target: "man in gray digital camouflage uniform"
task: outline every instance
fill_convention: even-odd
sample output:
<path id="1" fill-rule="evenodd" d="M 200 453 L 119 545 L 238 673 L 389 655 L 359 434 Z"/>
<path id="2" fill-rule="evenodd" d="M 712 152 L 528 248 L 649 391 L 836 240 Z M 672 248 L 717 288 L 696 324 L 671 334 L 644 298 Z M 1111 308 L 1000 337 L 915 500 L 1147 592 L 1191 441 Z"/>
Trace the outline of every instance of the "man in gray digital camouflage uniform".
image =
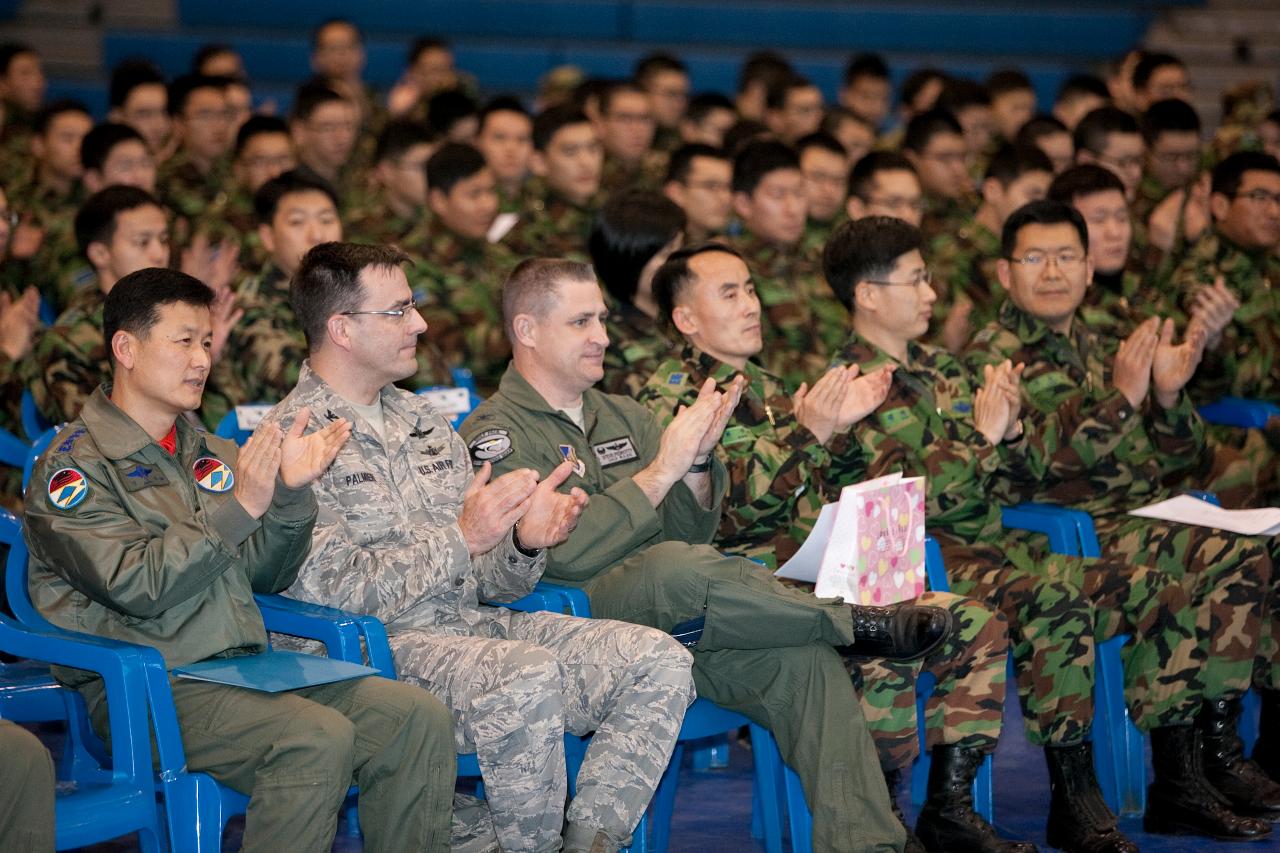
<path id="1" fill-rule="evenodd" d="M 572 469 L 568 461 L 543 479 L 527 468 L 491 479 L 488 465 L 473 473 L 466 445 L 427 401 L 392 385 L 415 370 L 416 340 L 427 328 L 415 306 L 402 265 L 409 258 L 389 248 L 327 242 L 309 250 L 293 280 L 290 298 L 311 352 L 293 392 L 272 411 L 269 420 L 290 424 L 299 408 L 310 406 L 319 424 L 343 417 L 353 423 L 353 437 L 314 486 L 320 509 L 308 558 L 289 594 L 309 601 L 374 615 L 387 624 L 399 677 L 425 687 L 453 710 L 458 750 L 477 753 L 499 847 L 508 851 L 613 851 L 628 843 L 670 757 L 687 706 L 693 697 L 690 655 L 671 637 L 653 628 L 546 613 L 524 613 L 481 605 L 479 601 L 511 601 L 529 592 L 545 570 L 546 550 L 568 537 L 588 499 L 580 488 L 556 493 Z M 576 796 L 567 808 L 563 735 L 595 733 L 578 774 Z"/>

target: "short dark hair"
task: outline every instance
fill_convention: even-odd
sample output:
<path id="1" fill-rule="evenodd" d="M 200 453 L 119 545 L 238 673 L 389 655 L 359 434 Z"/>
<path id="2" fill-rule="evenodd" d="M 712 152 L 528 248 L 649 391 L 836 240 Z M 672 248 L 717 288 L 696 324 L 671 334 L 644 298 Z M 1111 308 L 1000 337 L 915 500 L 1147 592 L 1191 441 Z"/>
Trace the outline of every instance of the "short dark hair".
<path id="1" fill-rule="evenodd" d="M 128 125 L 108 122 L 94 126 L 82 139 L 80 149 L 80 161 L 85 170 L 101 171 L 106 161 L 115 147 L 127 141 L 134 140 L 146 146 L 144 139 L 138 132 Z"/>
<path id="2" fill-rule="evenodd" d="M 33 119 L 33 127 L 36 134 L 43 135 L 48 132 L 50 126 L 57 117 L 70 113 L 79 113 L 91 118 L 89 110 L 82 101 L 71 99 L 59 99 L 42 106 Z"/>
<path id="3" fill-rule="evenodd" d="M 208 61 L 217 56 L 224 54 L 239 56 L 238 52 L 228 43 L 213 42 L 202 45 L 193 56 L 191 68 L 191 73 L 198 74 L 205 74 L 203 67 Z"/>
<path id="4" fill-rule="evenodd" d="M 1045 225 L 1068 224 L 1073 226 L 1081 242 L 1083 250 L 1087 253 L 1089 245 L 1087 225 L 1079 212 L 1070 204 L 1051 199 L 1042 199 L 1027 203 L 1012 213 L 1003 226 L 1001 237 L 1001 248 L 1002 258 L 1010 259 L 1016 246 L 1019 230 L 1029 225 Z"/>
<path id="5" fill-rule="evenodd" d="M 1200 134 L 1202 127 L 1201 121 L 1194 107 L 1181 99 L 1166 99 L 1154 103 L 1141 115 L 1141 127 L 1144 139 L 1149 147 L 1164 133 L 1169 132 L 1189 132 Z"/>
<path id="6" fill-rule="evenodd" d="M 38 51 L 31 44 L 20 42 L 7 42 L 0 45 L 0 75 L 6 75 L 10 72 L 12 62 L 21 55 L 30 54 L 39 57 Z"/>
<path id="7" fill-rule="evenodd" d="M 1034 116 L 1022 125 L 1016 134 L 1014 142 L 1018 145 L 1036 145 L 1043 138 L 1057 134 L 1065 134 L 1070 136 L 1071 132 L 1062 121 L 1050 114 L 1041 113 Z"/>
<path id="8" fill-rule="evenodd" d="M 605 116 L 612 108 L 614 99 L 619 95 L 624 93 L 641 95 L 647 97 L 646 91 L 635 82 L 628 80 L 614 81 L 601 91 L 599 104 L 600 114 Z"/>
<path id="9" fill-rule="evenodd" d="M 935 106 L 952 114 L 957 115 L 964 110 L 974 107 L 991 107 L 991 95 L 985 87 L 978 83 L 965 79 L 954 78 L 949 80 L 944 87 Z"/>
<path id="10" fill-rule="evenodd" d="M 754 83 L 762 83 L 766 89 L 770 88 L 775 80 L 793 73 L 792 65 L 777 52 L 765 50 L 754 52 L 746 58 L 739 72 L 737 91 L 741 93 Z"/>
<path id="11" fill-rule="evenodd" d="M 643 56 L 637 63 L 634 70 L 634 77 L 637 82 L 643 85 L 651 75 L 663 72 L 672 72 L 688 74 L 687 66 L 675 55 L 665 52 L 655 52 Z"/>
<path id="12" fill-rule="evenodd" d="M 805 136 L 798 140 L 795 147 L 798 156 L 803 156 L 804 152 L 810 148 L 819 148 L 847 159 L 849 153 L 840 142 L 831 134 L 823 130 L 819 130 Z"/>
<path id="13" fill-rule="evenodd" d="M 581 124 L 590 124 L 590 120 L 580 107 L 574 104 L 565 104 L 545 109 L 534 118 L 532 135 L 534 148 L 539 151 L 545 151 L 553 138 L 560 130 L 567 126 Z"/>
<path id="14" fill-rule="evenodd" d="M 909 159 L 897 152 L 887 151 L 871 151 L 858 160 L 851 169 L 848 181 L 848 194 L 864 201 L 869 201 L 872 183 L 877 173 L 890 171 L 906 171 L 916 175 L 917 171 Z"/>
<path id="15" fill-rule="evenodd" d="M 427 102 L 427 123 L 433 134 L 442 137 L 448 134 L 456 124 L 467 118 L 477 116 L 479 111 L 479 103 L 471 96 L 457 87 L 439 91 L 432 95 Z"/>
<path id="16" fill-rule="evenodd" d="M 665 182 L 685 183 L 688 179 L 695 158 L 702 157 L 731 162 L 728 153 L 722 149 L 702 143 L 683 144 L 672 152 L 669 159 Z"/>
<path id="17" fill-rule="evenodd" d="M 514 112 L 531 119 L 530 114 L 517 97 L 510 95 L 500 95 L 491 99 L 481 107 L 478 114 L 479 120 L 479 127 L 482 131 L 488 118 L 495 113 L 504 112 Z"/>
<path id="18" fill-rule="evenodd" d="M 166 100 L 167 98 L 167 88 L 165 78 L 158 68 L 151 61 L 141 58 L 126 59 L 116 65 L 112 72 L 109 87 L 109 108 L 122 108 L 134 90 L 142 85 L 158 85 L 166 88 Z"/>
<path id="19" fill-rule="evenodd" d="M 793 73 L 774 80 L 766 90 L 766 108 L 772 110 L 784 109 L 789 95 L 796 90 L 810 88 L 814 85 L 808 78 L 798 73 Z"/>
<path id="20" fill-rule="evenodd" d="M 1163 52 L 1145 52 L 1133 68 L 1131 83 L 1135 89 L 1144 89 L 1149 83 L 1156 70 L 1166 66 L 1176 66 L 1185 68 L 1183 61 L 1174 55 Z"/>
<path id="21" fill-rule="evenodd" d="M 147 268 L 130 273 L 118 280 L 105 297 L 103 312 L 103 332 L 105 347 L 114 366 L 115 359 L 111 342 L 117 332 L 124 331 L 145 339 L 159 319 L 159 309 L 165 305 L 180 304 L 209 308 L 215 299 L 213 290 L 189 274 L 168 268 Z"/>
<path id="22" fill-rule="evenodd" d="M 510 341 L 514 344 L 513 324 L 515 317 L 521 314 L 543 315 L 551 306 L 556 296 L 559 284 L 563 280 L 596 282 L 596 276 L 589 264 L 562 258 L 543 258 L 531 257 L 523 260 L 515 267 L 505 281 L 502 291 L 502 310 L 504 327 Z"/>
<path id="23" fill-rule="evenodd" d="M 273 134 L 280 134 L 289 135 L 289 129 L 287 123 L 279 117 L 255 114 L 249 117 L 241 126 L 237 132 L 234 145 L 234 157 L 238 158 L 253 139 L 259 136 Z"/>
<path id="24" fill-rule="evenodd" d="M 375 147 L 373 163 L 378 163 L 395 160 L 417 145 L 428 144 L 434 141 L 432 131 L 428 125 L 420 121 L 404 118 L 389 120 L 378 135 Z"/>
<path id="25" fill-rule="evenodd" d="M 984 180 L 995 179 L 1001 186 L 1006 188 L 1026 174 L 1039 171 L 1052 175 L 1053 171 L 1052 161 L 1036 146 L 1021 146 L 1004 144 L 992 155 L 984 174 Z"/>
<path id="26" fill-rule="evenodd" d="M 963 137 L 963 129 L 953 114 L 941 109 L 935 108 L 915 115 L 907 122 L 901 145 L 902 150 L 922 153 L 936 135 L 947 133 Z"/>
<path id="27" fill-rule="evenodd" d="M 736 111 L 733 102 L 726 96 L 720 93 L 700 93 L 690 98 L 684 118 L 696 124 L 701 123 L 715 110 L 723 110 Z"/>
<path id="28" fill-rule="evenodd" d="M 659 309 L 659 317 L 664 323 L 669 324 L 676 305 L 694 276 L 688 262 L 693 258 L 705 254 L 716 252 L 730 255 L 746 262 L 740 253 L 726 244 L 713 241 L 678 249 L 656 270 L 653 282 L 653 293 Z"/>
<path id="29" fill-rule="evenodd" d="M 415 38 L 412 42 L 406 55 L 406 61 L 408 65 L 414 65 L 424 53 L 434 50 L 451 50 L 450 44 L 442 38 L 432 35 L 426 35 Z"/>
<path id="30" fill-rule="evenodd" d="M 293 168 L 262 184 L 254 194 L 253 201 L 255 216 L 259 224 L 271 225 L 280 203 L 286 196 L 306 192 L 319 192 L 327 196 L 337 210 L 339 206 L 337 193 L 329 182 Z"/>
<path id="31" fill-rule="evenodd" d="M 608 293 L 621 303 L 631 304 L 634 300 L 643 267 L 665 246 L 681 233 L 686 223 L 686 217 L 681 208 L 661 194 L 648 190 L 628 189 L 613 194 L 596 215 L 588 241 L 588 249 L 597 277 Z"/>
<path id="32" fill-rule="evenodd" d="M 869 78 L 888 81 L 890 76 L 888 66 L 884 59 L 878 54 L 865 52 L 857 54 L 850 58 L 843 72 L 842 83 L 844 87 L 848 87 L 861 78 Z"/>
<path id="33" fill-rule="evenodd" d="M 1088 151 L 1095 155 L 1101 155 L 1106 146 L 1108 137 L 1114 134 L 1126 134 L 1141 135 L 1141 130 L 1135 118 L 1123 110 L 1113 106 L 1102 106 L 1087 113 L 1076 126 L 1073 136 L 1073 142 L 1077 152 Z"/>
<path id="34" fill-rule="evenodd" d="M 767 126 L 761 122 L 750 119 L 739 119 L 724 133 L 723 146 L 724 150 L 735 156 L 746 146 L 758 138 L 770 134 Z"/>
<path id="35" fill-rule="evenodd" d="M 290 121 L 308 121 L 316 110 L 329 103 L 336 102 L 345 102 L 344 97 L 327 85 L 321 82 L 312 81 L 304 84 L 298 88 L 290 115 Z"/>
<path id="36" fill-rule="evenodd" d="M 153 206 L 164 211 L 164 206 L 155 196 L 140 188 L 123 185 L 112 185 L 90 196 L 77 211 L 74 221 L 74 229 L 79 250 L 85 257 L 90 243 L 110 243 L 115 233 L 117 216 L 121 213 L 147 206 Z"/>
<path id="37" fill-rule="evenodd" d="M 1054 178 L 1047 193 L 1047 198 L 1074 206 L 1076 200 L 1101 192 L 1114 191 L 1125 194 L 1124 184 L 1112 170 L 1095 164 L 1082 164 L 1070 167 Z"/>
<path id="38" fill-rule="evenodd" d="M 1069 103 L 1089 95 L 1098 96 L 1110 102 L 1110 93 L 1105 82 L 1094 74 L 1074 74 L 1067 78 L 1059 88 L 1055 100 L 1055 104 Z"/>
<path id="39" fill-rule="evenodd" d="M 303 257 L 290 283 L 289 301 L 304 333 L 310 350 L 314 352 L 325 338 L 326 325 L 330 317 L 341 312 L 358 310 L 364 293 L 359 277 L 363 270 L 370 267 L 395 269 L 410 259 L 396 247 L 339 242 L 326 242 L 313 247 Z"/>
<path id="40" fill-rule="evenodd" d="M 193 93 L 202 89 L 213 89 L 222 92 L 237 82 L 231 77 L 196 74 L 186 74 L 175 79 L 169 86 L 167 107 L 171 116 L 179 116 L 184 112 L 188 101 Z"/>
<path id="41" fill-rule="evenodd" d="M 843 223 L 835 229 L 825 246 L 822 255 L 822 264 L 824 275 L 837 298 L 850 311 L 854 311 L 854 290 L 860 281 L 888 278 L 899 258 L 909 252 L 922 250 L 923 240 L 920 230 L 900 219 L 884 216 L 871 216 Z"/>
<path id="42" fill-rule="evenodd" d="M 800 167 L 798 155 L 795 150 L 782 142 L 772 139 L 757 139 L 746 144 L 737 154 L 734 159 L 732 185 L 733 192 L 751 195 L 766 176 L 775 171 L 787 169 L 799 171 Z"/>
<path id="43" fill-rule="evenodd" d="M 431 191 L 440 191 L 447 196 L 458 183 L 474 176 L 486 168 L 486 161 L 481 152 L 471 145 L 463 143 L 446 143 L 433 153 L 426 163 L 426 173 L 427 185 Z"/>
<path id="44" fill-rule="evenodd" d="M 363 34 L 360 29 L 353 20 L 347 18 L 334 16 L 327 18 L 314 27 L 311 33 L 310 43 L 313 50 L 319 46 L 319 39 L 324 30 L 332 26 L 344 26 L 350 28 L 355 34 L 358 41 L 363 44 Z"/>
<path id="45" fill-rule="evenodd" d="M 945 84 L 950 78 L 943 70 L 933 67 L 925 67 L 911 72 L 904 80 L 900 89 L 899 98 L 902 103 L 909 106 L 926 86 L 935 80 L 941 81 Z"/>
<path id="46" fill-rule="evenodd" d="M 1280 160 L 1269 154 L 1257 151 L 1240 151 L 1225 157 L 1214 169 L 1212 175 L 1211 192 L 1233 197 L 1238 191 L 1245 173 L 1251 171 L 1261 171 L 1280 174 Z"/>
<path id="47" fill-rule="evenodd" d="M 985 87 L 992 98 L 1015 91 L 1030 91 L 1034 92 L 1034 88 L 1029 77 L 1021 69 L 1011 68 L 1003 68 L 992 73 L 985 82 Z"/>
<path id="48" fill-rule="evenodd" d="M 824 116 L 820 125 L 820 129 L 825 132 L 834 135 L 842 122 L 849 121 L 854 122 L 867 128 L 874 134 L 876 129 L 870 122 L 845 107 L 837 105 L 833 105 L 826 108 Z"/>

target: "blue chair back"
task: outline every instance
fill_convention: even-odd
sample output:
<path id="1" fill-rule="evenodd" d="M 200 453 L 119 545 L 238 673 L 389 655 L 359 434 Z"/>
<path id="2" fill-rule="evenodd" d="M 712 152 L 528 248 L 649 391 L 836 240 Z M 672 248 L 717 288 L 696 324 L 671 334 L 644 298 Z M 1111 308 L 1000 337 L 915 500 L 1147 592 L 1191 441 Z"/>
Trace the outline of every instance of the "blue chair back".
<path id="1" fill-rule="evenodd" d="M 1226 397 L 1200 407 L 1199 413 L 1204 420 L 1210 423 L 1242 428 L 1262 429 L 1269 419 L 1280 415 L 1280 405 L 1271 402 L 1233 397 Z"/>
<path id="2" fill-rule="evenodd" d="M 24 494 L 29 484 L 34 465 L 53 441 L 61 429 L 60 427 L 50 427 L 36 437 L 29 447 L 23 465 L 23 471 L 22 486 Z"/>
<path id="3" fill-rule="evenodd" d="M 20 403 L 20 415 L 23 429 L 28 439 L 34 439 L 52 426 L 40 413 L 36 406 L 32 392 L 28 389 L 24 389 Z"/>

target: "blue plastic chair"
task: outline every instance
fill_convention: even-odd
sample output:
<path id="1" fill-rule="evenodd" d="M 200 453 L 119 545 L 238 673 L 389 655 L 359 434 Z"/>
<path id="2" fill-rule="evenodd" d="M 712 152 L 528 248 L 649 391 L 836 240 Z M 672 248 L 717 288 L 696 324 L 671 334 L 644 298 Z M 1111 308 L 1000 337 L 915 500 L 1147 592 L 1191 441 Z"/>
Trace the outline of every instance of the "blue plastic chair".
<path id="1" fill-rule="evenodd" d="M 33 468 L 36 462 L 48 447 L 62 427 L 50 427 L 36 437 L 28 447 L 22 466 L 23 471 L 22 486 L 24 494 L 29 483 Z"/>
<path id="2" fill-rule="evenodd" d="M 924 746 L 926 739 L 924 720 L 926 703 L 936 685 L 936 681 L 932 673 L 922 672 L 917 680 L 917 705 L 918 739 L 922 747 L 911 772 L 911 803 L 918 808 L 923 804 L 927 795 L 927 785 L 931 764 L 931 756 Z M 973 785 L 974 810 L 990 823 L 994 823 L 992 756 L 987 754 L 978 768 Z M 950 588 L 940 547 L 932 536 L 925 536 L 925 563 L 928 586 L 931 591 L 948 592 Z"/>
<path id="3" fill-rule="evenodd" d="M 159 771 L 149 783 L 150 797 L 162 796 L 168 832 L 175 849 L 211 853 L 220 852 L 222 832 L 228 819 L 246 811 L 249 798 L 217 783 L 209 774 L 188 772 L 170 687 L 162 656 L 152 648 L 118 642 L 119 647 L 135 650 L 142 663 L 140 671 L 150 709 Z M 330 656 L 348 658 L 359 653 L 362 639 L 372 638 L 370 656 L 377 668 L 390 667 L 389 650 L 382 659 L 372 645 L 382 627 L 373 620 L 276 596 L 257 596 L 267 631 L 323 641 Z M 0 517 L 0 531 L 10 547 L 4 580 L 9 604 L 21 626 L 39 632 L 54 633 L 90 642 L 99 638 L 65 631 L 52 625 L 34 609 L 27 587 L 27 550 L 16 518 L 6 513 Z M 86 750 L 106 762 L 106 748 L 92 735 L 82 710 L 75 719 L 77 735 L 86 742 Z M 381 633 L 381 648 L 387 649 L 385 632 Z M 150 768 L 149 746 L 146 767 Z"/>
<path id="4" fill-rule="evenodd" d="M 1280 405 L 1270 402 L 1232 397 L 1226 397 L 1200 407 L 1199 413 L 1204 420 L 1210 423 L 1235 427 L 1260 429 L 1264 427 L 1269 419 L 1280 414 Z"/>
<path id="5" fill-rule="evenodd" d="M 21 469 L 25 463 L 30 446 L 29 442 L 23 440 L 6 430 L 0 429 L 0 463 L 16 468 Z"/>
<path id="6" fill-rule="evenodd" d="M 243 445 L 252 433 L 253 429 L 244 429 L 240 427 L 237 407 L 234 407 L 224 415 L 215 428 L 214 435 L 234 441 L 238 445 Z M 268 405 L 266 404 L 251 404 L 256 405 Z"/>
<path id="7" fill-rule="evenodd" d="M 1104 797 L 1110 807 L 1120 815 L 1141 815 L 1145 809 L 1146 799 L 1145 745 L 1143 736 L 1132 723 L 1124 697 L 1124 676 L 1120 652 L 1129 636 L 1121 635 L 1095 645 L 1095 716 L 1093 731 L 1095 767 Z M 1099 557 L 1101 552 L 1091 516 L 1080 510 L 1044 504 L 1022 504 L 1003 509 L 1002 520 L 1006 528 L 1022 529 L 1047 534 L 1051 551 L 1057 553 L 1082 557 Z"/>

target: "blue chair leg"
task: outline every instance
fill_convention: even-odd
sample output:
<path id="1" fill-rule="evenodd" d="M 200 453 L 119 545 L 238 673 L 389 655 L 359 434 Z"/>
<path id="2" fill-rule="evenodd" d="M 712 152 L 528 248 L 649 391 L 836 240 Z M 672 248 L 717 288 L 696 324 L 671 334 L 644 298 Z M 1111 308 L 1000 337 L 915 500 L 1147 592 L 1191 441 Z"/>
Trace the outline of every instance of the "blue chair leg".
<path id="1" fill-rule="evenodd" d="M 1257 691 L 1250 688 L 1243 697 L 1242 710 L 1238 731 L 1244 742 L 1246 756 L 1251 756 L 1260 731 L 1261 700 Z"/>
<path id="2" fill-rule="evenodd" d="M 1095 766 L 1104 799 L 1118 815 L 1141 815 L 1146 807 L 1146 774 L 1143 736 L 1132 723 L 1124 700 L 1123 677 L 1120 650 L 1129 637 L 1120 636 L 1096 645 L 1095 718 L 1093 732 Z"/>
<path id="3" fill-rule="evenodd" d="M 669 845 L 671 821 L 674 810 L 675 796 L 679 774 L 684 752 L 684 744 L 677 743 L 669 763 L 660 780 L 649 810 L 652 817 L 652 849 L 656 853 L 666 853 Z"/>
<path id="4" fill-rule="evenodd" d="M 784 795 L 782 772 L 783 766 L 776 742 L 769 731 L 753 723 L 750 728 L 755 776 L 753 791 L 753 835 L 764 838 L 766 853 L 781 853 L 782 824 L 781 805 Z M 760 834 L 756 835 L 755 830 L 758 823 Z"/>
<path id="5" fill-rule="evenodd" d="M 729 739 L 727 735 L 719 735 L 691 750 L 691 765 L 694 770 L 722 769 L 728 767 L 729 761 Z"/>
<path id="6" fill-rule="evenodd" d="M 812 840 L 812 819 L 798 775 L 789 767 L 784 766 L 783 772 L 785 793 L 788 815 L 788 827 L 791 839 L 792 853 L 813 853 Z"/>

